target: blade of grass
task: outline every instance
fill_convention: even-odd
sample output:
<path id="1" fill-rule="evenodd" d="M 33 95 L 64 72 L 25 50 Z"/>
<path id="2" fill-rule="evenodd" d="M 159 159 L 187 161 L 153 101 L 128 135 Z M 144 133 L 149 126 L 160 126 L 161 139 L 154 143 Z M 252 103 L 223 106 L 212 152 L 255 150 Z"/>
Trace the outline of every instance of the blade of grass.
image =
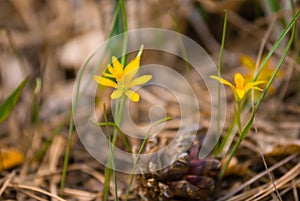
<path id="1" fill-rule="evenodd" d="M 12 93 L 0 106 L 0 123 L 1 123 L 7 118 L 14 108 L 20 97 L 22 91 L 26 84 L 28 80 L 28 78 L 25 78 L 19 85 Z"/>
<path id="2" fill-rule="evenodd" d="M 38 95 L 39 95 L 42 85 L 42 83 L 41 78 L 37 78 L 36 81 L 36 86 L 34 90 L 32 101 L 32 106 L 31 110 L 32 116 L 32 120 L 35 126 L 35 127 L 39 127 L 38 126 L 40 122 L 40 107 Z"/>
<path id="3" fill-rule="evenodd" d="M 124 0 L 120 0 L 119 3 L 121 10 L 123 22 L 123 34 L 124 34 L 123 36 L 124 40 L 123 38 L 122 54 L 123 56 L 121 60 L 121 64 L 125 67 L 125 63 L 126 59 L 125 55 L 126 55 L 128 39 L 128 35 L 127 34 L 128 30 L 127 17 L 125 4 Z"/>
<path id="4" fill-rule="evenodd" d="M 217 72 L 219 77 L 221 77 L 221 73 L 223 57 L 223 52 L 224 50 L 226 37 L 228 16 L 227 10 L 225 10 L 225 15 L 223 25 L 223 29 L 221 46 L 219 58 L 218 68 L 218 72 Z M 217 119 L 218 123 L 217 128 L 217 136 L 221 136 L 221 83 L 218 82 L 218 102 Z M 215 156 L 219 154 L 220 150 L 218 145 L 217 145 L 214 151 Z M 218 139 L 219 139 L 219 137 L 215 138 Z"/>
<path id="5" fill-rule="evenodd" d="M 114 163 L 113 152 L 114 154 L 114 144 L 112 144 L 111 134 L 110 131 L 107 118 L 107 114 L 105 105 L 104 103 L 103 108 L 104 122 L 106 127 L 108 139 L 109 139 L 110 155 L 112 159 L 111 161 L 113 174 L 115 189 L 115 199 L 118 200 L 118 192 L 117 188 L 118 189 L 117 185 L 116 174 Z M 105 178 L 105 180 L 106 182 L 106 179 L 109 180 L 111 179 Z"/>
<path id="6" fill-rule="evenodd" d="M 79 91 L 81 84 L 82 78 L 88 63 L 93 58 L 94 54 L 92 54 L 87 60 L 84 64 L 83 68 L 80 73 L 79 79 L 76 87 L 75 98 L 73 101 L 72 107 L 71 109 L 70 122 L 67 141 L 67 146 L 65 155 L 63 168 L 61 181 L 60 186 L 60 193 L 63 194 L 63 190 L 65 186 L 65 183 L 67 171 L 69 160 L 71 145 L 72 138 L 73 134 L 74 126 L 73 115 L 75 115 L 75 111 L 78 103 L 79 97 Z"/>

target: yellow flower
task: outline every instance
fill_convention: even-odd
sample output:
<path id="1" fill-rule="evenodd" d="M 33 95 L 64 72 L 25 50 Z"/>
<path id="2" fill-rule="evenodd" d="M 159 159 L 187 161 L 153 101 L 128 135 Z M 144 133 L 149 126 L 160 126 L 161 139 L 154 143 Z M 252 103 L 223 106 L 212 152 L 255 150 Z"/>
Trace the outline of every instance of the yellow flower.
<path id="1" fill-rule="evenodd" d="M 239 101 L 243 99 L 245 95 L 249 90 L 253 89 L 257 90 L 262 91 L 262 89 L 256 86 L 265 83 L 265 81 L 246 82 L 244 77 L 239 73 L 236 73 L 234 76 L 235 86 L 228 81 L 222 78 L 215 76 L 211 76 L 209 77 L 217 80 L 221 83 L 230 86 L 234 94 L 236 101 Z"/>
<path id="2" fill-rule="evenodd" d="M 126 65 L 125 69 L 115 56 L 112 57 L 112 65 L 110 64 L 107 65 L 107 69 L 102 76 L 94 75 L 94 80 L 103 86 L 111 87 L 116 89 L 111 95 L 111 99 L 115 99 L 120 98 L 124 93 L 131 101 L 138 102 L 140 98 L 139 94 L 131 90 L 132 87 L 143 84 L 149 81 L 153 77 L 150 75 L 144 75 L 139 77 L 135 79 L 134 78 L 138 71 L 140 66 L 140 59 L 143 49 L 142 45 L 139 52 L 135 58 Z"/>
<path id="3" fill-rule="evenodd" d="M 253 59 L 246 55 L 242 55 L 240 58 L 240 61 L 243 66 L 247 68 L 250 72 L 249 74 L 245 76 L 245 79 L 248 81 L 252 81 L 254 78 L 256 72 L 255 66 L 255 62 Z M 260 73 L 257 78 L 257 81 L 261 81 L 262 80 L 266 81 L 270 80 L 271 77 L 274 72 L 274 69 L 270 68 L 270 59 L 269 59 Z M 271 84 L 270 90 L 271 92 L 274 91 L 274 88 Z M 281 75 L 281 71 L 280 70 L 276 76 L 277 77 Z M 262 58 L 259 64 L 259 66 L 264 59 L 265 58 Z M 263 86 L 265 86 L 264 84 Z"/>

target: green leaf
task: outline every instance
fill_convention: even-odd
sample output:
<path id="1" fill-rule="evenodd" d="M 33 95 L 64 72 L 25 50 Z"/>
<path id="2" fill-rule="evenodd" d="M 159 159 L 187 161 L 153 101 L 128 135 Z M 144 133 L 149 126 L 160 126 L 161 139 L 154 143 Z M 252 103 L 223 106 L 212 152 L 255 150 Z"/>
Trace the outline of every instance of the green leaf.
<path id="1" fill-rule="evenodd" d="M 4 121 L 9 115 L 14 108 L 16 104 L 19 99 L 21 93 L 24 87 L 27 82 L 28 78 L 25 78 L 21 83 L 14 91 L 0 106 L 0 123 Z"/>

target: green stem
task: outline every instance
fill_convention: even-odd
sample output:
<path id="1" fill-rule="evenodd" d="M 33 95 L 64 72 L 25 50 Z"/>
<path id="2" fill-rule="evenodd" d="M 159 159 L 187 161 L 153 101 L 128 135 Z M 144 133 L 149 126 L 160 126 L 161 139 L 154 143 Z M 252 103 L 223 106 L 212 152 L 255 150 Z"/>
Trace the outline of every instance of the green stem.
<path id="1" fill-rule="evenodd" d="M 113 166 L 112 165 L 114 157 L 115 146 L 116 144 L 119 128 L 115 128 L 113 133 L 113 137 L 110 142 L 112 147 L 111 152 L 108 163 L 108 166 L 106 166 L 105 171 L 105 179 L 103 193 L 103 200 L 107 201 L 109 191 L 110 183 L 110 179 L 112 172 L 114 173 L 114 177 L 115 187 L 116 192 L 117 192 L 117 186 L 115 174 L 115 170 Z M 115 110 L 115 124 L 119 127 L 120 124 L 122 119 L 126 98 L 123 94 L 122 98 L 117 100 Z M 118 200 L 118 197 L 116 193 L 116 199 Z"/>
<path id="2" fill-rule="evenodd" d="M 226 34 L 227 26 L 227 22 L 228 14 L 226 9 L 225 12 L 225 13 L 222 37 L 221 47 L 220 51 L 218 67 L 218 76 L 221 77 L 221 72 L 223 57 L 223 53 L 225 44 Z M 218 82 L 218 109 L 217 120 L 218 124 L 217 127 L 217 136 L 221 136 L 221 83 Z M 218 147 L 220 146 L 216 146 L 216 148 L 214 151 L 215 156 L 218 154 L 220 149 Z M 217 139 L 219 139 L 218 137 Z"/>
<path id="3" fill-rule="evenodd" d="M 240 135 L 242 130 L 241 117 L 241 103 L 239 100 L 237 103 L 237 113 L 235 114 L 236 116 L 236 122 L 238 127 L 239 133 Z"/>
<path id="4" fill-rule="evenodd" d="M 106 125 L 107 135 L 109 140 L 110 154 L 110 158 L 112 158 L 111 163 L 113 171 L 114 170 L 115 170 L 115 167 L 113 158 L 114 154 L 113 156 L 114 145 L 110 142 L 112 142 L 111 137 L 110 131 L 109 129 L 109 125 L 108 123 L 106 110 L 105 103 L 103 106 L 104 116 L 104 120 Z M 113 172 L 114 181 L 115 185 L 115 194 L 116 200 L 118 200 L 118 196 L 117 191 L 118 191 L 116 178 L 116 172 L 114 171 Z"/>
<path id="5" fill-rule="evenodd" d="M 222 152 L 224 151 L 225 145 L 226 145 L 228 141 L 230 136 L 233 134 L 235 135 L 237 133 L 235 132 L 234 131 L 236 123 L 235 125 L 235 119 L 232 120 L 234 121 L 232 121 L 230 126 L 227 131 L 218 149 L 217 154 L 218 155 Z M 222 153 L 222 157 L 224 155 L 226 155 L 226 153 Z M 232 139 L 230 143 L 229 141 L 230 145 L 229 146 L 231 145 Z"/>

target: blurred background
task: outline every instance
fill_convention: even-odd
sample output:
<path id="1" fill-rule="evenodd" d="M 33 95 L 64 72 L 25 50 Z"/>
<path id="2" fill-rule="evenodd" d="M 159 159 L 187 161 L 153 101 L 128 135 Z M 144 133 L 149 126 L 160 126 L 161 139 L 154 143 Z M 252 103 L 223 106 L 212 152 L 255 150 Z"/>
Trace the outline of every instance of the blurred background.
<path id="1" fill-rule="evenodd" d="M 57 194 L 68 135 L 73 86 L 77 74 L 86 57 L 102 42 L 108 39 L 110 33 L 117 0 L 0 0 L 0 102 L 4 101 L 21 82 L 28 76 L 28 81 L 19 101 L 14 110 L 6 120 L 0 126 L 0 148 L 4 150 L 12 150 L 11 165 L 0 172 L 0 187 L 11 173 L 17 174 L 14 179 L 15 184 L 23 184 L 27 181 L 52 193 Z M 219 56 L 225 8 L 228 12 L 228 27 L 223 62 L 223 73 L 226 78 L 232 78 L 234 73 L 241 69 L 240 56 L 245 53 L 255 60 L 262 42 L 266 40 L 264 54 L 269 50 L 284 28 L 292 18 L 294 12 L 299 10 L 300 1 L 294 0 L 294 11 L 290 8 L 292 1 L 280 0 L 157 0 L 125 0 L 129 30 L 144 28 L 162 28 L 177 31 L 197 41 L 210 55 L 217 64 Z M 299 152 L 300 106 L 300 79 L 299 75 L 300 67 L 295 58 L 297 52 L 292 51 L 286 60 L 283 70 L 283 75 L 275 85 L 275 92 L 269 96 L 267 104 L 263 105 L 264 110 L 258 118 L 257 126 L 263 134 L 260 138 L 267 139 L 264 143 L 263 153 L 271 153 L 274 149 L 276 143 L 281 142 L 287 146 L 295 145 L 290 153 Z M 90 157 L 88 153 L 82 148 L 77 136 L 73 134 L 70 164 L 66 193 L 70 200 L 87 200 L 100 199 L 99 191 L 102 187 L 103 177 L 103 167 Z M 11 185 L 0 194 L 6 199 L 30 200 L 26 188 Z M 274 55 L 271 62 L 274 67 L 281 54 L 282 49 L 287 43 L 287 39 Z M 120 188 L 126 187 L 126 180 L 120 175 Z M 174 64 L 178 61 L 172 57 L 168 57 L 166 61 Z M 209 110 L 208 115 L 204 116 L 204 123 L 209 120 Z M 206 89 L 200 87 L 199 92 Z M 265 35 L 270 28 L 270 34 Z M 42 175 L 37 177 L 35 173 Z"/>

